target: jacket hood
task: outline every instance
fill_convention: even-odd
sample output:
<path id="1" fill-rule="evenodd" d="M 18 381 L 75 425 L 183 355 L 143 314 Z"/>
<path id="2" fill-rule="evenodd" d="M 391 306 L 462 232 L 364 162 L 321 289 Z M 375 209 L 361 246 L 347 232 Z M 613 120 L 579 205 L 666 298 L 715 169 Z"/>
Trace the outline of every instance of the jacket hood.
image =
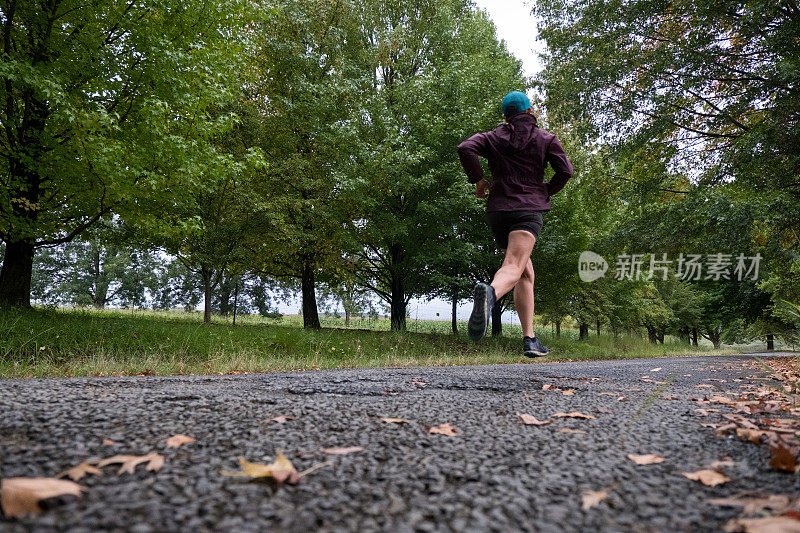
<path id="1" fill-rule="evenodd" d="M 508 146 L 516 150 L 522 150 L 535 139 L 534 131 L 537 126 L 537 119 L 534 115 L 526 113 L 522 113 L 513 117 L 506 123 L 502 125 L 496 130 L 498 138 L 500 144 Z"/>

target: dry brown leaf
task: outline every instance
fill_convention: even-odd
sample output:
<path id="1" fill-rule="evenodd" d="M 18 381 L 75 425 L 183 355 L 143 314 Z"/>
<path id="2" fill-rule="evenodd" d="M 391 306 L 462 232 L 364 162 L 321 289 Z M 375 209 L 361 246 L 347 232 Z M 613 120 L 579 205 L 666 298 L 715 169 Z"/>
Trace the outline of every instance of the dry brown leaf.
<path id="1" fill-rule="evenodd" d="M 546 384 L 542 385 L 542 390 L 559 390 L 561 389 L 557 389 L 554 385 L 550 384 Z"/>
<path id="2" fill-rule="evenodd" d="M 663 457 L 656 454 L 645 454 L 641 455 L 631 454 L 627 454 L 627 457 L 632 461 L 638 465 L 646 465 L 660 463 L 666 460 Z"/>
<path id="3" fill-rule="evenodd" d="M 571 396 L 575 394 L 575 390 L 574 389 L 571 389 L 567 390 L 562 390 L 562 395 L 567 396 Z"/>
<path id="4" fill-rule="evenodd" d="M 656 367 L 658 368 L 651 369 L 651 372 L 657 372 L 662 370 L 662 368 L 660 367 Z"/>
<path id="5" fill-rule="evenodd" d="M 797 511 L 800 507 L 800 499 L 795 499 L 787 495 L 769 495 L 767 496 L 741 497 L 711 499 L 706 502 L 711 504 L 728 507 L 742 507 L 744 515 L 753 515 L 763 510 L 767 509 L 773 514 L 782 514 L 788 511 Z"/>
<path id="6" fill-rule="evenodd" d="M 107 446 L 116 445 L 117 443 L 118 442 L 106 438 L 102 440 L 102 444 Z"/>
<path id="7" fill-rule="evenodd" d="M 599 395 L 614 396 L 618 396 L 618 394 L 617 393 L 609 392 L 601 392 L 597 394 Z"/>
<path id="8" fill-rule="evenodd" d="M 599 407 L 595 409 L 600 413 L 607 414 L 613 414 L 613 410 L 602 407 Z"/>
<path id="9" fill-rule="evenodd" d="M 694 409 L 694 412 L 698 413 L 701 416 L 708 416 L 709 413 L 714 412 L 719 412 L 719 410 L 717 409 L 705 409 L 697 408 L 699 409 Z"/>
<path id="10" fill-rule="evenodd" d="M 195 439 L 191 437 L 184 435 L 177 434 L 165 440 L 167 448 L 174 447 L 180 447 L 181 445 L 190 443 L 195 441 Z"/>
<path id="11" fill-rule="evenodd" d="M 695 472 L 682 472 L 683 475 L 689 479 L 699 481 L 705 485 L 710 486 L 714 486 L 731 481 L 731 479 L 720 473 L 714 470 L 702 469 Z"/>
<path id="12" fill-rule="evenodd" d="M 396 423 L 394 424 L 410 423 L 410 421 L 405 419 L 399 418 L 378 418 L 378 420 L 379 420 L 386 423 Z"/>
<path id="13" fill-rule="evenodd" d="M 721 469 L 735 466 L 735 462 L 731 460 L 720 460 L 710 463 L 709 468 L 719 471 Z"/>
<path id="14" fill-rule="evenodd" d="M 278 416 L 271 419 L 273 422 L 280 423 L 284 423 L 291 420 L 293 420 L 297 417 L 290 415 L 285 415 L 281 416 Z"/>
<path id="15" fill-rule="evenodd" d="M 334 455 L 344 455 L 352 453 L 359 452 L 364 450 L 364 448 L 360 446 L 352 446 L 354 447 L 332 448 L 328 448 L 322 449 L 323 453 Z"/>
<path id="16" fill-rule="evenodd" d="M 756 430 L 743 428 L 737 428 L 736 431 L 737 437 L 744 439 L 756 444 L 761 444 L 760 436 L 766 433 L 766 432 L 760 430 Z"/>
<path id="17" fill-rule="evenodd" d="M 622 402 L 626 402 L 630 401 L 629 397 L 621 396 L 617 398 L 617 401 Z"/>
<path id="18" fill-rule="evenodd" d="M 582 507 L 584 511 L 592 507 L 597 505 L 608 497 L 608 491 L 597 491 L 585 490 L 582 495 Z"/>
<path id="19" fill-rule="evenodd" d="M 800 533 L 800 521 L 788 516 L 772 516 L 761 518 L 740 518 L 731 520 L 724 526 L 724 531 L 729 532 L 760 533 Z"/>
<path id="20" fill-rule="evenodd" d="M 80 464 L 65 471 L 59 474 L 56 478 L 68 477 L 74 481 L 78 481 L 88 474 L 102 475 L 102 471 L 96 467 L 97 462 L 89 462 L 85 461 Z"/>
<path id="21" fill-rule="evenodd" d="M 146 471 L 158 471 L 163 465 L 164 461 L 164 457 L 156 453 L 151 453 L 143 456 L 127 455 L 118 455 L 104 459 L 97 463 L 97 467 L 101 468 L 110 464 L 122 464 L 117 474 L 120 475 L 126 472 L 132 474 L 137 466 L 142 463 L 147 462 Z"/>
<path id="22" fill-rule="evenodd" d="M 457 430 L 453 426 L 448 423 L 444 423 L 440 425 L 433 427 L 428 427 L 428 432 L 432 434 L 440 434 L 448 436 L 457 436 Z"/>
<path id="23" fill-rule="evenodd" d="M 729 398 L 724 396 L 714 395 L 706 401 L 713 403 L 723 404 L 730 405 L 735 405 L 736 402 Z"/>
<path id="24" fill-rule="evenodd" d="M 518 412 L 517 415 L 522 422 L 526 425 L 544 426 L 545 425 L 551 424 L 554 420 L 542 421 L 537 419 L 533 416 L 529 414 L 521 413 Z"/>
<path id="25" fill-rule="evenodd" d="M 574 434 L 586 434 L 586 431 L 567 428 L 561 428 L 557 431 L 561 433 Z"/>
<path id="26" fill-rule="evenodd" d="M 412 381 L 411 384 L 418 387 L 423 387 L 427 385 L 428 385 L 428 383 L 419 381 Z"/>
<path id="27" fill-rule="evenodd" d="M 578 412 L 574 412 L 566 413 L 559 412 L 552 415 L 555 418 L 566 418 L 589 419 L 596 419 L 596 417 L 592 415 L 589 415 Z"/>
<path id="28" fill-rule="evenodd" d="M 400 394 L 400 392 L 384 390 L 383 389 L 382 393 L 395 396 Z"/>
<path id="29" fill-rule="evenodd" d="M 237 477 L 247 477 L 253 479 L 263 479 L 268 478 L 272 479 L 279 484 L 286 482 L 292 484 L 297 483 L 301 477 L 289 459 L 279 450 L 277 456 L 274 462 L 267 465 L 247 462 L 243 457 L 238 457 L 242 470 L 238 472 L 232 471 L 222 471 L 222 475 Z"/>
<path id="30" fill-rule="evenodd" d="M 770 449 L 772 456 L 770 463 L 770 467 L 777 470 L 792 472 L 798 472 L 800 468 L 797 457 L 788 449 L 781 445 Z"/>
<path id="31" fill-rule="evenodd" d="M 679 397 L 672 395 L 663 395 L 662 394 L 661 399 L 668 400 L 679 400 Z"/>
<path id="32" fill-rule="evenodd" d="M 16 517 L 28 513 L 38 514 L 42 512 L 39 502 L 44 499 L 65 495 L 72 495 L 80 497 L 83 487 L 71 481 L 52 478 L 7 478 L 0 481 L 0 505 L 6 517 Z"/>
<path id="33" fill-rule="evenodd" d="M 701 423 L 701 425 L 702 427 L 715 428 L 719 427 L 719 425 L 714 423 Z"/>
<path id="34" fill-rule="evenodd" d="M 695 388 L 714 388 L 714 386 L 709 384 L 699 384 L 701 385 L 696 385 Z"/>

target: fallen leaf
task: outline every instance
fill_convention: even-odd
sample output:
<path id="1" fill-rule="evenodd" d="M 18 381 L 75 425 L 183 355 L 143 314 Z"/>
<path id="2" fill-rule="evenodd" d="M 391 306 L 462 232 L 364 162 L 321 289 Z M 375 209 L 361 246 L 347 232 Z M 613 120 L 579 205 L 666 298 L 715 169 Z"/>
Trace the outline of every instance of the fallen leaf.
<path id="1" fill-rule="evenodd" d="M 147 462 L 146 471 L 158 471 L 164 463 L 164 457 L 156 453 L 151 453 L 143 456 L 127 455 L 118 455 L 104 459 L 97 463 L 97 467 L 101 468 L 110 464 L 121 464 L 118 475 L 126 472 L 132 474 L 137 466 L 142 463 Z"/>
<path id="2" fill-rule="evenodd" d="M 419 381 L 412 381 L 411 384 L 418 387 L 423 387 L 427 385 L 428 385 L 428 383 Z"/>
<path id="3" fill-rule="evenodd" d="M 774 514 L 783 514 L 800 508 L 800 499 L 794 499 L 787 495 L 769 495 L 767 496 L 745 497 L 722 498 L 706 500 L 709 504 L 730 507 L 742 507 L 744 515 L 753 515 L 763 510 L 767 509 Z"/>
<path id="4" fill-rule="evenodd" d="M 561 389 L 557 389 L 554 385 L 550 384 L 546 384 L 542 385 L 542 390 L 559 390 Z"/>
<path id="5" fill-rule="evenodd" d="M 457 430 L 453 426 L 448 423 L 445 423 L 438 426 L 432 427 L 427 427 L 429 433 L 434 434 L 440 434 L 448 436 L 457 436 Z"/>
<path id="6" fill-rule="evenodd" d="M 601 392 L 597 394 L 599 395 L 614 396 L 618 396 L 618 394 L 617 393 L 609 392 Z"/>
<path id="7" fill-rule="evenodd" d="M 708 416 L 709 413 L 714 412 L 719 412 L 719 410 L 717 409 L 705 409 L 697 408 L 699 409 L 694 409 L 694 412 L 698 413 L 701 416 Z"/>
<path id="8" fill-rule="evenodd" d="M 627 457 L 632 461 L 638 465 L 646 465 L 660 463 L 666 460 L 662 457 L 656 454 L 645 454 L 641 455 L 631 454 L 627 454 Z"/>
<path id="9" fill-rule="evenodd" d="M 621 397 L 617 398 L 617 401 L 622 402 L 626 402 L 630 401 L 628 397 L 623 396 L 619 396 Z"/>
<path id="10" fill-rule="evenodd" d="M 116 445 L 117 443 L 117 442 L 107 438 L 102 440 L 102 444 L 107 446 Z"/>
<path id="11" fill-rule="evenodd" d="M 574 389 L 571 389 L 567 390 L 562 390 L 562 395 L 567 396 L 571 396 L 575 394 L 575 390 Z"/>
<path id="12" fill-rule="evenodd" d="M 42 512 L 39 502 L 44 499 L 65 495 L 72 495 L 80 497 L 83 487 L 71 481 L 51 478 L 7 478 L 0 481 L 0 505 L 6 517 L 16 517 L 28 513 L 38 514 Z"/>
<path id="13" fill-rule="evenodd" d="M 731 479 L 720 473 L 714 470 L 702 469 L 695 472 L 682 472 L 683 475 L 689 479 L 699 481 L 705 485 L 710 486 L 714 486 L 731 481 Z"/>
<path id="14" fill-rule="evenodd" d="M 410 423 L 410 421 L 405 419 L 399 418 L 378 418 L 378 421 L 379 420 L 386 423 L 394 423 L 399 424 L 406 423 Z"/>
<path id="15" fill-rule="evenodd" d="M 88 474 L 102 475 L 102 471 L 96 467 L 96 462 L 90 462 L 84 461 L 78 465 L 67 470 L 59 474 L 56 478 L 68 477 L 74 481 L 78 481 Z"/>
<path id="16" fill-rule="evenodd" d="M 582 507 L 584 511 L 592 507 L 597 505 L 608 497 L 608 491 L 597 491 L 585 490 L 582 495 Z"/>
<path id="17" fill-rule="evenodd" d="M 557 431 L 561 433 L 574 434 L 586 434 L 586 431 L 574 429 L 566 428 L 561 428 Z"/>
<path id="18" fill-rule="evenodd" d="M 709 402 L 714 403 L 731 405 L 735 405 L 736 402 L 727 397 L 722 396 L 718 395 L 715 395 L 708 399 Z"/>
<path id="19" fill-rule="evenodd" d="M 766 432 L 759 430 L 755 430 L 743 428 L 737 428 L 736 431 L 737 437 L 744 439 L 756 444 L 761 444 L 760 436 L 766 433 Z"/>
<path id="20" fill-rule="evenodd" d="M 613 414 L 613 411 L 609 409 L 603 407 L 599 407 L 596 409 L 599 413 L 608 414 Z"/>
<path id="21" fill-rule="evenodd" d="M 652 369 L 651 372 L 657 372 L 662 370 L 661 366 L 656 368 Z"/>
<path id="22" fill-rule="evenodd" d="M 291 484 L 295 484 L 299 481 L 301 477 L 289 459 L 279 450 L 277 456 L 274 462 L 267 465 L 247 462 L 243 457 L 238 457 L 242 470 L 238 472 L 230 471 L 222 471 L 223 475 L 235 477 L 248 477 L 252 479 L 259 479 L 270 478 L 279 484 L 286 482 Z"/>
<path id="23" fill-rule="evenodd" d="M 717 461 L 713 461 L 708 467 L 715 470 L 719 470 L 722 468 L 733 467 L 736 463 L 730 460 L 721 460 Z"/>
<path id="24" fill-rule="evenodd" d="M 384 390 L 381 392 L 388 395 L 392 395 L 395 396 L 400 394 L 400 392 L 388 391 L 389 390 Z"/>
<path id="25" fill-rule="evenodd" d="M 695 388 L 714 388 L 714 386 L 709 384 L 699 384 L 701 385 L 696 385 Z"/>
<path id="26" fill-rule="evenodd" d="M 795 519 L 787 516 L 771 516 L 762 518 L 740 518 L 731 520 L 724 526 L 724 531 L 729 532 L 760 533 L 800 533 L 800 520 Z"/>
<path id="27" fill-rule="evenodd" d="M 174 447 L 180 447 L 181 445 L 190 443 L 195 441 L 195 439 L 191 437 L 184 435 L 177 434 L 165 440 L 167 448 Z"/>
<path id="28" fill-rule="evenodd" d="M 713 423 L 702 423 L 701 426 L 704 427 L 712 428 L 716 428 L 720 425 Z"/>
<path id="29" fill-rule="evenodd" d="M 578 412 L 574 412 L 566 413 L 559 412 L 552 415 L 555 418 L 567 418 L 590 419 L 596 419 L 596 417 L 592 415 L 589 415 Z"/>
<path id="30" fill-rule="evenodd" d="M 797 457 L 788 449 L 781 445 L 770 449 L 772 456 L 769 464 L 771 468 L 778 470 L 790 472 L 797 472 L 800 468 Z"/>
<path id="31" fill-rule="evenodd" d="M 533 416 L 529 414 L 521 413 L 518 412 L 517 415 L 522 422 L 526 425 L 532 425 L 541 426 L 551 424 L 554 420 L 542 421 L 537 419 Z"/>
<path id="32" fill-rule="evenodd" d="M 360 446 L 352 446 L 354 447 L 332 448 L 328 448 L 322 449 L 323 453 L 334 455 L 344 455 L 352 453 L 359 452 L 364 450 L 364 448 Z"/>
<path id="33" fill-rule="evenodd" d="M 679 397 L 671 395 L 662 395 L 661 398 L 665 400 L 679 400 Z"/>
<path id="34" fill-rule="evenodd" d="M 285 415 L 281 416 L 278 416 L 271 419 L 273 422 L 280 423 L 284 423 L 290 420 L 293 420 L 297 417 L 290 415 Z"/>

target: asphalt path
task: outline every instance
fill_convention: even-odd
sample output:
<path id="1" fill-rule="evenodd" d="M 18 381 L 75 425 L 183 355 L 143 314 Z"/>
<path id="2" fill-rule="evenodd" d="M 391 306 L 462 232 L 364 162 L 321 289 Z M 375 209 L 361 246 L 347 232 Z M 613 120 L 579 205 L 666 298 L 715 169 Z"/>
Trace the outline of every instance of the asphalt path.
<path id="1" fill-rule="evenodd" d="M 45 513 L 14 519 L 0 517 L 0 531 L 98 530 L 155 531 L 512 531 L 718 531 L 742 510 L 712 505 L 706 500 L 752 491 L 779 494 L 800 494 L 800 476 L 770 471 L 768 448 L 718 435 L 703 423 L 723 423 L 721 415 L 735 410 L 723 405 L 703 405 L 720 409 L 702 417 L 696 400 L 712 394 L 736 394 L 771 384 L 768 373 L 753 355 L 457 367 L 392 368 L 217 376 L 41 379 L 0 381 L 0 477 L 50 477 L 83 461 L 119 454 L 162 453 L 167 460 L 159 472 L 148 472 L 141 464 L 133 474 L 117 475 L 113 466 L 79 481 L 88 490 L 80 499 L 70 496 L 44 501 Z M 222 470 L 238 470 L 238 455 L 255 462 L 268 462 L 281 449 L 300 471 L 332 460 L 294 485 L 280 486 L 220 475 Z M 733 481 L 712 488 L 682 476 L 719 460 L 735 462 L 724 471 Z M 589 510 L 582 507 L 582 494 L 587 490 L 608 492 L 608 497 Z M 663 455 L 662 464 L 634 465 L 626 454 Z M 196 442 L 168 449 L 163 440 L 175 434 L 192 436 Z M 322 448 L 363 446 L 363 451 L 337 456 L 325 454 Z M 522 425 L 517 412 L 554 422 L 545 426 Z M 451 423 L 458 435 L 430 434 L 426 428 Z M 558 412 L 590 414 L 596 419 L 552 418 Z M 405 418 L 407 423 L 386 423 L 379 418 Z M 282 415 L 296 417 L 280 424 L 271 420 Z"/>

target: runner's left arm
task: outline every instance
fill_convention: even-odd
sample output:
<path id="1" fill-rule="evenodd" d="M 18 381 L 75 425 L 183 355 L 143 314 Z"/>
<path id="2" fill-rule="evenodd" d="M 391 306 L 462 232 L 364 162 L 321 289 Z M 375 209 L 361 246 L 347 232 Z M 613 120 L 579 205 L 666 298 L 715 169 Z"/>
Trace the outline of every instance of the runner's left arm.
<path id="1" fill-rule="evenodd" d="M 467 139 L 458 146 L 458 152 L 460 161 L 470 183 L 475 184 L 484 178 L 484 173 L 479 160 L 479 156 L 487 157 L 488 144 L 484 133 L 478 133 Z"/>

